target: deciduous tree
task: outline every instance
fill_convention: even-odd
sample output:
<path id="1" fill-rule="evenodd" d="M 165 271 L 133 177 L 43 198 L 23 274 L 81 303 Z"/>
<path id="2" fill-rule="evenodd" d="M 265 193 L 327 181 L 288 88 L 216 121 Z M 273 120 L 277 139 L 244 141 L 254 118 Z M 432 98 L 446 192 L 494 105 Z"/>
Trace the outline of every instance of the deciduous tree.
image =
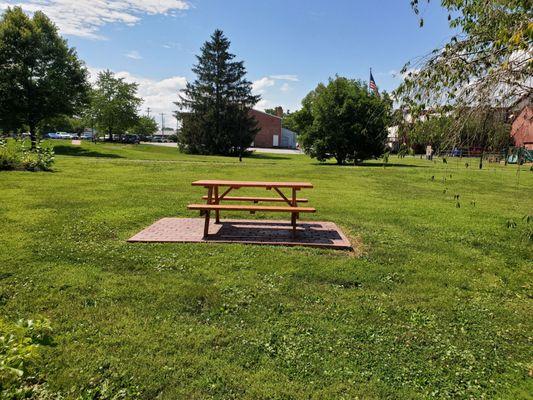
<path id="1" fill-rule="evenodd" d="M 428 55 L 412 63 L 407 63 L 402 70 L 405 80 L 396 91 L 397 99 L 408 107 L 415 120 L 419 112 L 434 111 L 446 107 L 455 109 L 454 120 L 443 141 L 448 147 L 477 145 L 482 149 L 479 166 L 482 167 L 483 151 L 487 148 L 506 143 L 502 135 L 506 120 L 501 118 L 502 111 L 514 104 L 518 99 L 533 95 L 533 8 L 530 0 L 440 0 L 441 5 L 449 12 L 448 18 L 450 27 L 457 32 L 445 46 L 435 49 Z M 420 0 L 411 0 L 415 13 L 419 14 Z M 423 27 L 423 18 L 419 23 Z"/>
<path id="2" fill-rule="evenodd" d="M 35 145 L 37 128 L 42 121 L 62 115 L 72 116 L 86 104 L 89 87 L 87 80 L 88 74 L 83 62 L 79 60 L 76 53 L 58 33 L 57 28 L 44 13 L 37 11 L 31 18 L 24 13 L 20 7 L 6 9 L 0 20 L 0 126 L 6 131 L 18 129 L 24 125 L 28 125 L 33 149 Z"/>
<path id="3" fill-rule="evenodd" d="M 380 97 L 370 93 L 363 82 L 340 77 L 330 79 L 327 85 L 319 84 L 316 89 L 309 93 L 302 102 L 302 109 L 292 114 L 293 127 L 300 133 L 299 141 L 306 152 L 320 161 L 324 161 L 330 158 L 335 158 L 338 164 L 343 164 L 347 161 L 358 163 L 366 159 L 380 156 L 384 151 L 387 134 L 387 128 L 391 112 L 391 104 L 389 96 L 385 94 Z"/>
<path id="4" fill-rule="evenodd" d="M 530 0 L 441 0 L 441 4 L 449 13 L 449 26 L 457 32 L 445 46 L 435 49 L 427 56 L 405 65 L 402 72 L 406 78 L 397 91 L 398 98 L 412 106 L 416 105 L 423 109 L 433 108 L 446 104 L 462 106 L 488 107 L 507 106 L 513 101 L 532 92 L 533 77 L 533 7 Z M 415 13 L 419 14 L 419 0 L 411 0 Z"/>
<path id="5" fill-rule="evenodd" d="M 158 129 L 158 125 L 154 118 L 146 116 L 141 116 L 131 130 L 131 133 L 136 134 L 143 137 L 149 136 L 155 133 Z"/>
<path id="6" fill-rule="evenodd" d="M 107 70 L 100 73 L 93 92 L 91 108 L 95 123 L 97 128 L 108 136 L 109 140 L 113 140 L 113 135 L 121 135 L 125 133 L 127 129 L 134 127 L 138 121 L 138 110 L 143 101 L 137 96 L 137 92 L 138 84 L 125 82 L 123 78 L 117 78 L 111 71 Z"/>

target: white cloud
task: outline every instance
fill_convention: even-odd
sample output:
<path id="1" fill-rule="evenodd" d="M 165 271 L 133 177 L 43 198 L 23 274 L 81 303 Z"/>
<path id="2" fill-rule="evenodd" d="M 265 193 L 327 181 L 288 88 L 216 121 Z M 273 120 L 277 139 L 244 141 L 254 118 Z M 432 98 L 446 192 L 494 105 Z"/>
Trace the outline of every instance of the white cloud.
<path id="1" fill-rule="evenodd" d="M 179 91 L 184 88 L 187 82 L 186 77 L 175 76 L 159 80 L 134 75 L 127 71 L 120 71 L 115 73 L 117 77 L 122 78 L 129 83 L 138 83 L 138 96 L 144 99 L 142 114 L 146 114 L 146 110 L 149 106 L 151 115 L 160 123 L 161 119 L 160 113 L 165 113 L 165 126 L 176 128 L 176 119 L 172 116 L 177 107 L 173 103 L 178 100 Z M 90 79 L 93 84 L 96 81 L 98 73 L 102 70 L 89 67 Z"/>
<path id="2" fill-rule="evenodd" d="M 297 75 L 269 75 L 271 76 L 266 76 L 252 82 L 252 88 L 255 94 L 264 94 L 267 88 L 275 86 L 277 81 L 290 81 L 295 82 L 299 81 Z M 284 92 L 289 91 L 290 87 L 287 82 L 284 82 L 281 87 L 280 90 Z"/>
<path id="3" fill-rule="evenodd" d="M 283 83 L 280 89 L 283 92 L 287 92 L 291 90 L 291 89 L 290 85 L 286 82 L 284 83 Z"/>
<path id="4" fill-rule="evenodd" d="M 286 75 L 272 75 L 269 77 L 276 80 L 280 80 L 295 81 L 293 82 L 299 81 L 298 76 L 296 75 L 284 74 Z"/>
<path id="5" fill-rule="evenodd" d="M 143 58 L 138 51 L 134 50 L 129 52 L 128 52 L 124 54 L 126 57 L 134 60 L 140 60 Z"/>
<path id="6" fill-rule="evenodd" d="M 281 98 L 285 98 L 286 93 L 292 90 L 292 88 L 289 82 L 298 82 L 299 80 L 297 75 L 284 74 L 282 75 L 273 75 L 265 76 L 257 80 L 253 81 L 252 86 L 253 93 L 262 96 L 262 99 L 256 104 L 255 108 L 263 110 L 267 108 L 271 108 L 276 105 L 272 98 L 280 98 L 280 92 L 282 93 Z M 272 92 L 271 88 L 278 90 L 278 94 Z M 281 82 L 281 86 L 277 85 Z"/>
<path id="7" fill-rule="evenodd" d="M 163 44 L 162 43 L 162 47 L 166 49 L 174 49 L 182 50 L 183 48 L 182 44 L 177 42 L 167 42 Z"/>
<path id="8" fill-rule="evenodd" d="M 268 77 L 264 77 L 252 82 L 252 89 L 255 94 L 263 94 L 267 88 L 275 85 L 275 80 Z"/>
<path id="9" fill-rule="evenodd" d="M 271 101 L 265 99 L 261 99 L 255 106 L 254 108 L 259 110 L 263 110 L 264 111 L 266 109 L 275 107 Z"/>
<path id="10" fill-rule="evenodd" d="M 158 14 L 171 15 L 190 8 L 189 2 L 185 0 L 4 0 L 0 0 L 0 9 L 4 9 L 10 6 L 20 6 L 27 12 L 32 13 L 39 10 L 45 12 L 58 26 L 63 34 L 95 39 L 105 39 L 99 33 L 101 27 L 107 24 L 114 23 L 124 24 L 131 26 L 139 22 L 143 14 L 153 15 Z"/>

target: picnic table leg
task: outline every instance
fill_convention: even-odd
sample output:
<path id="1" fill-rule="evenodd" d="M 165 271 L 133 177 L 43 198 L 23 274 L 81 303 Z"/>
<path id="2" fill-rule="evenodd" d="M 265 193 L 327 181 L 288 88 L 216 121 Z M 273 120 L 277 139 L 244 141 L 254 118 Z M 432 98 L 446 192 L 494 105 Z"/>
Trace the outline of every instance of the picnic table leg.
<path id="1" fill-rule="evenodd" d="M 215 200 L 215 204 L 219 204 L 219 195 L 218 186 L 215 186 L 214 191 Z M 220 211 L 218 210 L 215 211 L 216 219 L 216 224 L 220 224 Z"/>
<path id="2" fill-rule="evenodd" d="M 204 239 L 208 237 L 209 224 L 210 218 L 210 210 L 206 210 L 205 213 L 204 235 Z M 212 189 L 211 185 L 208 189 L 208 195 L 207 204 L 212 204 L 213 187 Z"/>
<path id="3" fill-rule="evenodd" d="M 292 234 L 292 237 L 295 238 L 296 236 L 296 222 L 298 214 L 296 213 L 291 213 Z M 292 190 L 292 197 L 291 202 L 293 207 L 297 207 L 296 194 L 296 190 L 294 187 Z"/>

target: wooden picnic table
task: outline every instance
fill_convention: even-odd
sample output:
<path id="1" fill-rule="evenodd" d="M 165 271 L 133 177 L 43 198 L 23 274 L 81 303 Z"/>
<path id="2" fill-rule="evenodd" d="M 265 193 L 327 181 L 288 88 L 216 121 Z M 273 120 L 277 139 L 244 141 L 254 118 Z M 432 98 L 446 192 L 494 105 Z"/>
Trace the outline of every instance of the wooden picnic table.
<path id="1" fill-rule="evenodd" d="M 313 208 L 309 207 L 298 207 L 298 203 L 308 202 L 308 199 L 297 198 L 297 191 L 306 188 L 313 188 L 313 184 L 306 182 L 282 182 L 248 181 L 214 180 L 199 180 L 192 183 L 193 186 L 201 186 L 207 189 L 207 195 L 202 197 L 206 202 L 206 204 L 192 204 L 187 207 L 190 209 L 199 210 L 204 213 L 205 218 L 204 233 L 204 237 L 208 237 L 208 231 L 211 211 L 215 211 L 216 219 L 216 223 L 220 223 L 220 211 L 248 211 L 254 214 L 256 211 L 273 212 L 286 212 L 291 213 L 291 223 L 293 230 L 293 237 L 296 233 L 296 221 L 299 216 L 299 213 L 304 212 L 308 213 L 317 211 Z M 228 196 L 231 191 L 240 189 L 241 188 L 264 188 L 268 190 L 274 190 L 280 197 L 272 197 Z M 238 202 L 249 201 L 254 203 L 254 206 L 240 205 L 227 205 L 219 204 L 223 201 L 229 201 Z M 283 202 L 287 204 L 281 207 L 277 206 L 264 206 L 256 205 L 260 202 Z M 291 194 L 287 196 L 281 189 L 291 189 Z"/>

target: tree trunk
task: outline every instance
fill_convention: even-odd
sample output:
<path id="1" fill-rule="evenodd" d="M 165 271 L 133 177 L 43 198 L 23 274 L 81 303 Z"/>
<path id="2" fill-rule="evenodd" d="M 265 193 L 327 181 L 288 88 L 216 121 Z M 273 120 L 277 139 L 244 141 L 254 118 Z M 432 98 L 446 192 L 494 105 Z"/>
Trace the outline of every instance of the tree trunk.
<path id="1" fill-rule="evenodd" d="M 36 136 L 36 128 L 34 123 L 31 123 L 29 124 L 30 132 L 31 150 L 35 150 L 36 146 L 37 139 Z"/>
<path id="2" fill-rule="evenodd" d="M 507 145 L 505 150 L 504 157 L 504 165 L 507 166 L 508 162 L 508 158 L 509 148 Z"/>
<path id="3" fill-rule="evenodd" d="M 483 162 L 484 150 L 484 146 L 481 151 L 480 159 L 479 164 L 479 169 L 481 170 L 483 167 Z"/>

